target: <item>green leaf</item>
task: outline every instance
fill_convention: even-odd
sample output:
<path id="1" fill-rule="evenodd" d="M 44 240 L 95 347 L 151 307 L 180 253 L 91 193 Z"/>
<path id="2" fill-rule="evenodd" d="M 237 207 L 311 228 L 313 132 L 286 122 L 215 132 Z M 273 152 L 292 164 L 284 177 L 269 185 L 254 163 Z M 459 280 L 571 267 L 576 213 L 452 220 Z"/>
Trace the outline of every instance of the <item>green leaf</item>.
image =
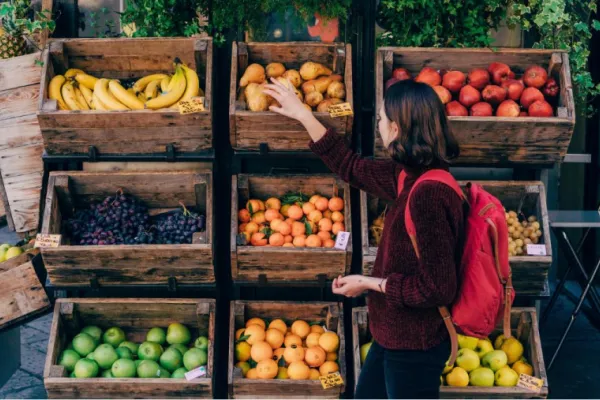
<path id="1" fill-rule="evenodd" d="M 594 30 L 600 31 L 600 21 L 596 20 L 592 20 L 592 26 Z"/>
<path id="2" fill-rule="evenodd" d="M 247 339 L 249 339 L 251 335 L 246 335 L 242 334 L 239 339 L 235 342 L 236 344 L 242 342 L 247 341 Z"/>
<path id="3" fill-rule="evenodd" d="M 284 367 L 286 366 L 286 362 L 283 357 L 281 357 L 278 362 L 278 367 Z"/>
<path id="4" fill-rule="evenodd" d="M 312 235 L 312 228 L 309 222 L 308 221 L 304 221 L 305 225 L 306 235 Z"/>

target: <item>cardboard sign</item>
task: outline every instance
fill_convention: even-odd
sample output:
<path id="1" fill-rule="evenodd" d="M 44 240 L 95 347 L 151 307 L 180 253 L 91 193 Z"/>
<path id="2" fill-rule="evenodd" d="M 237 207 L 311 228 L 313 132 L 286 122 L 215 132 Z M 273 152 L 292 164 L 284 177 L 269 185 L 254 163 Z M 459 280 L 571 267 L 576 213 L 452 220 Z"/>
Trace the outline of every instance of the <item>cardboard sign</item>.
<path id="1" fill-rule="evenodd" d="M 185 373 L 185 377 L 187 381 L 192 380 L 206 375 L 206 368 L 205 366 L 201 366 Z"/>
<path id="2" fill-rule="evenodd" d="M 530 390 L 536 392 L 540 392 L 543 385 L 543 380 L 529 375 L 523 374 L 519 374 L 519 380 L 516 386 L 522 388 Z"/>
<path id="3" fill-rule="evenodd" d="M 336 249 L 342 250 L 346 250 L 350 239 L 350 232 L 340 231 L 336 236 L 336 241 L 334 247 Z"/>
<path id="4" fill-rule="evenodd" d="M 40 248 L 59 247 L 61 240 L 61 234 L 37 234 L 34 246 L 36 248 Z"/>
<path id="5" fill-rule="evenodd" d="M 343 103 L 342 103 L 331 105 L 328 107 L 328 111 L 331 117 L 334 118 L 345 116 L 354 115 L 353 112 L 351 105 L 347 102 Z"/>
<path id="6" fill-rule="evenodd" d="M 205 97 L 194 97 L 192 99 L 180 102 L 178 105 L 180 114 L 187 114 L 200 112 L 205 111 L 204 103 Z"/>
<path id="7" fill-rule="evenodd" d="M 542 244 L 528 244 L 526 250 L 528 255 L 546 256 L 546 246 Z"/>
<path id="8" fill-rule="evenodd" d="M 341 386 L 345 383 L 344 382 L 339 372 L 335 372 L 324 376 L 320 376 L 319 378 L 321 382 L 323 389 L 328 389 Z"/>

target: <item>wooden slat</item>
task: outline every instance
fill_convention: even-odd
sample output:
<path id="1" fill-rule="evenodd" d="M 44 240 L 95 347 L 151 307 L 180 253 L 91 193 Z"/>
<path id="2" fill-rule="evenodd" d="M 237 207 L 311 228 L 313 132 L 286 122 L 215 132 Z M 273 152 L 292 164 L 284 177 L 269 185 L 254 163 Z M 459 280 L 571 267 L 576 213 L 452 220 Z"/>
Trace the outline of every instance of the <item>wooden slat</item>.
<path id="1" fill-rule="evenodd" d="M 212 162 L 135 162 L 125 161 L 127 162 L 106 162 L 96 163 L 98 162 L 83 163 L 83 171 L 88 172 L 163 172 L 188 171 L 199 172 L 203 170 L 212 170 Z"/>
<path id="2" fill-rule="evenodd" d="M 4 91 L 0 91 L 0 113 L 2 120 L 14 118 L 25 117 L 36 113 L 38 108 L 39 88 L 39 84 L 34 84 Z"/>
<path id="3" fill-rule="evenodd" d="M 19 88 L 25 86 L 39 84 L 41 77 L 41 66 L 36 64 L 36 60 L 41 60 L 41 52 L 37 52 L 27 55 L 1 60 L 0 61 L 0 92 L 7 90 Z"/>

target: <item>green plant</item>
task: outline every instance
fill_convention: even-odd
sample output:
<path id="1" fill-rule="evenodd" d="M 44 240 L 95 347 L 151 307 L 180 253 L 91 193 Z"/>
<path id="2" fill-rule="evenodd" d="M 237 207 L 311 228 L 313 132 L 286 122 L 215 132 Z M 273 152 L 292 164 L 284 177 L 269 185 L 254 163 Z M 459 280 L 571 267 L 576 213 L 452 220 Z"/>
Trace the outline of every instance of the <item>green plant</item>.
<path id="1" fill-rule="evenodd" d="M 596 1 L 582 0 L 530 0 L 517 2 L 512 5 L 513 14 L 508 20 L 509 24 L 520 24 L 524 30 L 531 31 L 537 35 L 539 39 L 534 43 L 533 48 L 558 49 L 568 50 L 575 97 L 578 107 L 583 107 L 588 114 L 592 113 L 592 107 L 588 102 L 594 97 L 600 94 L 600 84 L 594 84 L 588 68 L 588 59 L 590 54 L 589 45 L 593 30 L 600 30 L 600 22 L 590 16 L 597 11 Z"/>
<path id="2" fill-rule="evenodd" d="M 115 30 L 115 25 L 114 21 L 110 17 L 111 11 L 107 7 L 103 7 L 98 11 L 91 11 L 86 19 L 89 24 L 89 28 L 93 31 L 93 36 L 100 38 L 115 37 L 120 35 Z"/>
<path id="3" fill-rule="evenodd" d="M 43 10 L 34 14 L 30 0 L 11 0 L 0 4 L 0 58 L 8 58 L 21 55 L 26 52 L 26 39 L 33 45 L 39 48 L 46 44 L 42 42 L 40 47 L 37 42 L 40 33 L 44 31 L 53 32 L 56 26 L 55 22 L 51 19 L 51 12 L 48 10 Z"/>

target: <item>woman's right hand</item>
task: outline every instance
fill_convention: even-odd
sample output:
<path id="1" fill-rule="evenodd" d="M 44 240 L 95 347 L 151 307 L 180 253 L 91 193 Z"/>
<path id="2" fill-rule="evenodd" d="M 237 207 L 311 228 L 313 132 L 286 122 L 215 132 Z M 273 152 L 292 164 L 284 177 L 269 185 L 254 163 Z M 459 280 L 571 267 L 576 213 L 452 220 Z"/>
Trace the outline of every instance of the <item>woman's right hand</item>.
<path id="1" fill-rule="evenodd" d="M 297 120 L 301 122 L 306 121 L 307 119 L 312 117 L 312 111 L 306 108 L 296 94 L 291 83 L 287 86 L 281 82 L 271 77 L 271 84 L 267 84 L 262 92 L 271 96 L 278 101 L 281 106 L 279 107 L 275 106 L 271 106 L 268 108 L 272 111 Z"/>

